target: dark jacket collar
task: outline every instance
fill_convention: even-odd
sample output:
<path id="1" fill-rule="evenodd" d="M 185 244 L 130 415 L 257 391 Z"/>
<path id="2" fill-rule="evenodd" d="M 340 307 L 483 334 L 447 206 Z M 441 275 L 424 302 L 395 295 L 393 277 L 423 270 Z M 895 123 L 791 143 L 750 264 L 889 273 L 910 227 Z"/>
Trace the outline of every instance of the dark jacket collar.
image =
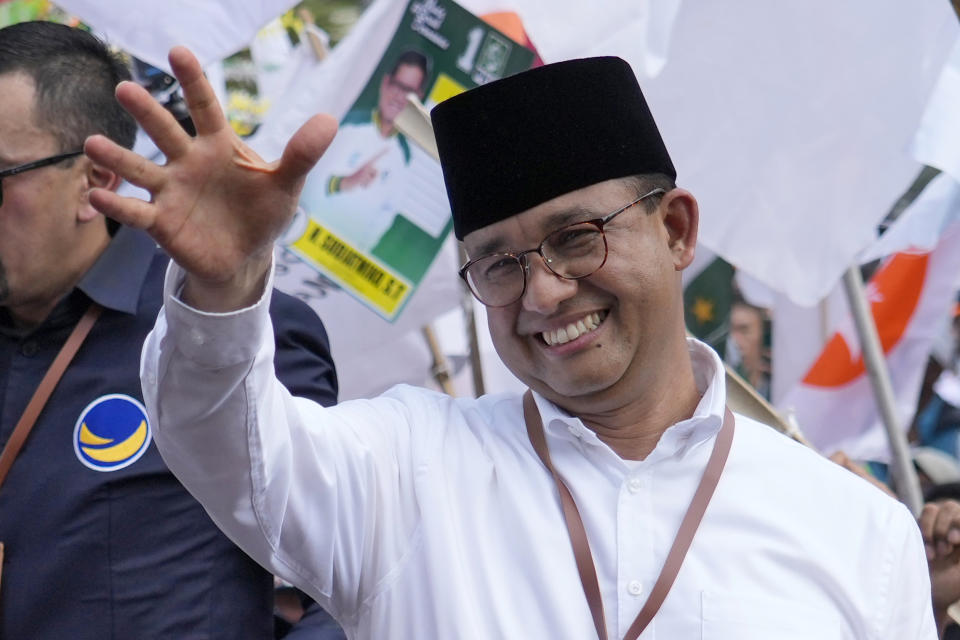
<path id="1" fill-rule="evenodd" d="M 130 314 L 136 313 L 142 287 L 150 266 L 156 254 L 156 246 L 152 238 L 144 232 L 126 227 L 121 227 L 98 259 L 82 278 L 76 287 L 92 300 L 106 308 Z"/>

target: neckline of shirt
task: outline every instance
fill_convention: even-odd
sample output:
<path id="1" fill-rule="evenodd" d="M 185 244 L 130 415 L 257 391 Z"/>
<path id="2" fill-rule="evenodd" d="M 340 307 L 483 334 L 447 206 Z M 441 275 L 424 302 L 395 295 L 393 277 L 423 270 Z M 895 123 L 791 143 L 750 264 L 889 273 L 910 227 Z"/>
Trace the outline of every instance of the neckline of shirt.
<path id="1" fill-rule="evenodd" d="M 664 459 L 684 456 L 696 445 L 709 439 L 717 434 L 722 424 L 726 397 L 724 369 L 719 357 L 710 347 L 695 339 L 688 337 L 688 348 L 693 366 L 695 382 L 701 398 L 692 415 L 668 427 L 649 456 L 638 464 L 630 464 L 622 459 L 588 427 L 578 418 L 571 415 L 550 401 L 534 392 L 534 396 L 544 424 L 547 437 L 573 442 L 578 442 L 585 446 L 603 448 L 619 461 L 625 469 L 646 468 Z"/>

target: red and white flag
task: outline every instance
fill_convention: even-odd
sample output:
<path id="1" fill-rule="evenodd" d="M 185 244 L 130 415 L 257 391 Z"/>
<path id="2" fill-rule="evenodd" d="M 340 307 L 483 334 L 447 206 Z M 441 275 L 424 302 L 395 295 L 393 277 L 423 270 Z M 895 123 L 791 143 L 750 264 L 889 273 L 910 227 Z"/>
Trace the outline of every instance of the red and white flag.
<path id="1" fill-rule="evenodd" d="M 960 185 L 947 175 L 940 175 L 913 205 L 897 234 L 909 239 L 930 238 L 933 247 L 916 247 L 898 252 L 887 258 L 868 283 L 867 293 L 894 389 L 900 424 L 906 429 L 914 415 L 919 390 L 931 346 L 950 314 L 960 282 Z M 817 447 L 827 453 L 841 448 L 854 458 L 888 460 L 889 450 L 852 318 L 847 316 L 839 324 L 814 363 L 803 378 L 778 404 L 781 409 L 794 411 L 801 429 Z"/>

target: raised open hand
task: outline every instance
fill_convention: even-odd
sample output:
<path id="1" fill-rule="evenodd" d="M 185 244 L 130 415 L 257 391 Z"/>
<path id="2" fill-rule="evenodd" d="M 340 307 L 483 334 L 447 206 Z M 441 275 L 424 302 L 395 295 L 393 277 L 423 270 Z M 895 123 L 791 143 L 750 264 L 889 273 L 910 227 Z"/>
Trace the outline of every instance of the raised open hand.
<path id="1" fill-rule="evenodd" d="M 296 132 L 287 145 L 279 161 L 267 163 L 242 142 L 231 129 L 195 57 L 184 46 L 170 50 L 170 64 L 180 84 L 198 135 L 192 139 L 169 113 L 141 87 L 128 81 L 117 86 L 117 100 L 129 111 L 168 159 L 161 167 L 100 135 L 87 139 L 84 150 L 92 160 L 151 192 L 151 202 L 122 197 L 103 189 L 92 189 L 89 200 L 96 209 L 124 224 L 146 230 L 189 275 L 183 297 L 190 303 L 207 310 L 225 311 L 255 300 L 270 260 L 273 243 L 291 219 L 306 175 L 328 146 L 336 130 L 336 121 L 327 115 L 315 115 Z"/>

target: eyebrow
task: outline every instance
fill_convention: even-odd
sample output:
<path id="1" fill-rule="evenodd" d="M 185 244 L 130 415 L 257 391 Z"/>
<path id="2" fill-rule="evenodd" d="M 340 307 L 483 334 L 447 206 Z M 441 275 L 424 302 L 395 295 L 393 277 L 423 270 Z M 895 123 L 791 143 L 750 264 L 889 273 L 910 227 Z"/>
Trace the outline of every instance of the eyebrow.
<path id="1" fill-rule="evenodd" d="M 544 238 L 554 231 L 567 225 L 599 218 L 606 214 L 594 211 L 582 206 L 576 206 L 548 215 L 543 221 L 540 227 Z M 527 248 L 510 247 L 502 238 L 494 238 L 476 247 L 476 252 L 469 252 L 472 257 L 479 257 L 497 253 L 505 253 L 511 251 L 520 251 Z"/>

